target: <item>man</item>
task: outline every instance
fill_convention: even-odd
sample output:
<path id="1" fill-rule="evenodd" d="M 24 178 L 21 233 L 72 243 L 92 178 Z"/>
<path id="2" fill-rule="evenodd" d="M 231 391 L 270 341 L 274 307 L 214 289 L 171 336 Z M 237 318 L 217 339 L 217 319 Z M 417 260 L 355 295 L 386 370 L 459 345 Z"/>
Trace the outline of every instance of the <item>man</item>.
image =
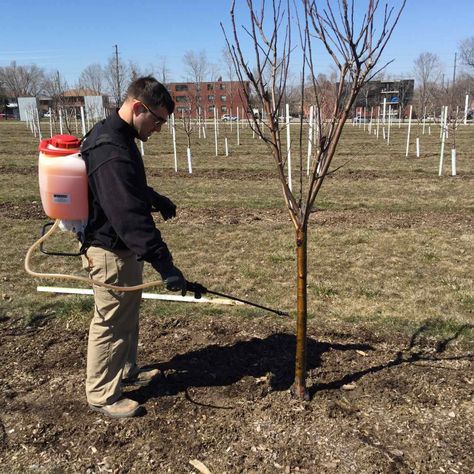
<path id="1" fill-rule="evenodd" d="M 119 286 L 134 286 L 142 283 L 143 261 L 149 262 L 161 276 L 168 290 L 186 292 L 186 281 L 182 273 L 173 263 L 172 257 L 153 220 L 151 211 L 160 211 L 165 220 L 176 216 L 176 206 L 168 198 L 160 195 L 147 185 L 144 166 L 141 155 L 135 143 L 135 138 L 146 142 L 154 132 L 159 132 L 174 109 L 174 102 L 165 87 L 151 76 L 136 79 L 129 87 L 126 99 L 121 108 L 93 127 L 83 140 L 82 153 L 87 168 L 89 187 L 89 218 L 84 234 L 83 247 L 86 251 L 84 261 L 91 278 Z M 113 417 L 131 417 L 139 415 L 143 411 L 137 402 L 126 398 L 122 395 L 122 384 L 148 385 L 160 375 L 158 369 L 141 369 L 137 367 L 138 320 L 141 291 L 118 292 L 94 286 L 95 309 L 89 332 L 87 363 L 86 394 L 89 405 L 92 409 Z"/>

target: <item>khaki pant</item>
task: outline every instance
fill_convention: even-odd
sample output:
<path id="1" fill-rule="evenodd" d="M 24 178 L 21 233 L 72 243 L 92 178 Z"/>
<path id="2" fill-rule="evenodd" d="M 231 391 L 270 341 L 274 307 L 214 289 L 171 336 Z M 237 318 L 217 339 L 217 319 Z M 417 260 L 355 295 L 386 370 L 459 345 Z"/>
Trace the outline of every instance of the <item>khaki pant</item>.
<path id="1" fill-rule="evenodd" d="M 95 305 L 94 315 L 90 325 L 88 344 L 87 365 L 86 392 L 88 403 L 99 406 L 113 403 L 121 397 L 121 380 L 136 368 L 139 326 L 139 309 L 142 291 L 122 292 L 113 291 L 93 285 Z M 83 258 L 84 267 L 88 270 L 91 278 L 103 282 L 119 286 L 134 286 L 142 283 L 143 263 L 138 261 L 135 254 L 128 250 L 109 251 L 96 247 L 90 247 Z"/>

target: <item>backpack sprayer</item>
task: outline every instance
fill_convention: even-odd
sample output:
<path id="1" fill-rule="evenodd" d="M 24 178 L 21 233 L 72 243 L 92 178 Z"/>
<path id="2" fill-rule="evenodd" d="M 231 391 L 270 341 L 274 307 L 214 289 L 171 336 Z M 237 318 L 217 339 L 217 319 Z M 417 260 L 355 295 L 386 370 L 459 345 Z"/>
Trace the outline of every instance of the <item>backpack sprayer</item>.
<path id="1" fill-rule="evenodd" d="M 164 284 L 161 280 L 157 280 L 133 286 L 125 287 L 113 285 L 81 276 L 53 273 L 41 273 L 33 271 L 30 266 L 31 257 L 35 249 L 39 247 L 40 251 L 47 255 L 78 256 L 82 253 L 47 252 L 43 247 L 44 243 L 58 227 L 64 231 L 70 231 L 80 235 L 84 233 L 88 218 L 88 186 L 86 166 L 80 154 L 80 140 L 72 135 L 57 135 L 49 139 L 41 140 L 39 147 L 39 182 L 41 201 L 45 214 L 50 218 L 55 219 L 54 223 L 48 223 L 43 228 L 41 237 L 29 249 L 25 257 L 25 271 L 34 277 L 75 280 L 117 291 L 134 291 Z M 289 316 L 287 313 L 250 302 L 245 300 L 221 293 L 212 291 L 197 283 L 186 282 L 186 290 L 194 293 L 197 300 L 203 294 L 208 293 L 262 309 L 283 316 Z M 51 228 L 46 232 L 47 227 Z"/>

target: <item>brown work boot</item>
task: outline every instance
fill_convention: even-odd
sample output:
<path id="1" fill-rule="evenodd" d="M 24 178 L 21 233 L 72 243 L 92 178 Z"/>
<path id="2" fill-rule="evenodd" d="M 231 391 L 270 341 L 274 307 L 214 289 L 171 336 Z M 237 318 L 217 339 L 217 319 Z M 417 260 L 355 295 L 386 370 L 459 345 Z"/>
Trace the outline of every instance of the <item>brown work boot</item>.
<path id="1" fill-rule="evenodd" d="M 122 385 L 128 385 L 147 386 L 157 381 L 161 375 L 161 371 L 159 369 L 149 368 L 137 368 L 136 372 L 126 378 L 122 379 Z"/>
<path id="2" fill-rule="evenodd" d="M 136 401 L 126 398 L 122 397 L 114 403 L 108 405 L 98 406 L 89 404 L 89 407 L 93 410 L 114 418 L 127 418 L 139 416 L 144 413 L 144 409 Z"/>

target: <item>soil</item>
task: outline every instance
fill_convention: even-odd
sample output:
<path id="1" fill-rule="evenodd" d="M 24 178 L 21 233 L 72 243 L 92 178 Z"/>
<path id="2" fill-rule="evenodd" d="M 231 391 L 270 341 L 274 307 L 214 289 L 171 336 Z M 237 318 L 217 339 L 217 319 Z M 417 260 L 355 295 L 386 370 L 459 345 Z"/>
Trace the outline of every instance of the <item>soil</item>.
<path id="1" fill-rule="evenodd" d="M 213 473 L 474 473 L 472 445 L 474 402 L 473 354 L 453 337 L 446 341 L 426 338 L 423 327 L 409 339 L 366 332 L 360 327 L 337 323 L 337 330 L 311 322 L 308 335 L 308 375 L 309 401 L 296 400 L 290 393 L 293 376 L 295 340 L 291 322 L 256 312 L 253 318 L 240 318 L 234 315 L 191 317 L 144 317 L 141 326 L 141 361 L 162 370 L 162 378 L 151 387 L 126 389 L 127 395 L 143 404 L 147 413 L 136 419 L 114 420 L 88 410 L 84 394 L 84 381 L 87 329 L 74 327 L 52 311 L 34 316 L 27 327 L 21 317 L 0 314 L 0 404 L 0 472 L 166 473 L 205 472 L 203 467 L 195 468 L 189 462 L 199 460 Z"/>
<path id="2" fill-rule="evenodd" d="M 155 177 L 160 177 L 186 179 L 196 179 L 201 178 L 221 180 L 223 179 L 249 181 L 269 181 L 275 179 L 275 170 L 270 170 L 227 169 L 222 168 L 210 169 L 195 169 L 191 175 L 185 170 L 176 171 L 168 169 L 159 169 L 151 167 L 147 167 L 147 175 Z M 386 178 L 389 174 L 385 171 L 373 170 L 361 170 L 347 169 L 343 167 L 327 175 L 326 179 L 341 178 L 346 178 L 352 181 Z M 8 165 L 0 165 L 0 174 L 29 175 L 36 172 L 37 166 L 30 166 L 24 167 Z M 402 173 L 405 181 L 415 180 L 420 178 L 415 173 L 407 171 Z M 474 174 L 467 172 L 463 172 L 463 174 L 455 177 L 455 179 L 466 181 L 474 179 Z M 400 171 L 398 175 L 400 178 Z"/>
<path id="3" fill-rule="evenodd" d="M 385 210 L 379 211 L 360 209 L 350 209 L 333 211 L 318 209 L 314 209 L 312 219 L 318 227 L 330 227 L 337 226 L 340 230 L 352 227 L 364 227 L 365 229 L 406 228 L 426 226 L 441 225 L 452 228 L 474 229 L 474 220 L 467 218 L 465 213 L 449 211 L 445 212 L 437 211 L 389 212 Z M 170 223 L 179 225 L 181 221 L 190 224 L 202 224 L 215 223 L 235 225 L 253 223 L 257 221 L 278 222 L 290 222 L 289 212 L 284 209 L 252 209 L 230 208 L 201 208 L 196 209 L 188 208 L 180 208 L 179 215 Z M 0 203 L 0 218 L 24 220 L 42 219 L 46 222 L 48 218 L 44 213 L 40 200 L 32 202 L 6 202 Z"/>
<path id="4" fill-rule="evenodd" d="M 89 410 L 85 400 L 84 386 L 87 328 L 49 310 L 31 317 L 26 327 L 24 316 L 0 312 L 0 473 L 176 473 L 207 472 L 189 462 L 201 461 L 212 474 L 237 473 L 474 473 L 472 433 L 474 426 L 474 355 L 471 347 L 458 341 L 459 332 L 446 339 L 428 337 L 423 326 L 412 337 L 366 331 L 362 325 L 334 322 L 334 327 L 312 320 L 308 330 L 308 401 L 296 399 L 290 393 L 294 375 L 295 340 L 293 322 L 256 311 L 253 317 L 240 317 L 233 313 L 194 317 L 154 315 L 142 317 L 140 361 L 162 370 L 160 381 L 147 388 L 126 387 L 125 394 L 143 404 L 147 414 L 137 419 L 114 420 Z M 461 212 L 418 212 L 401 213 L 361 209 L 330 211 L 317 209 L 312 217 L 319 226 L 382 228 L 433 227 L 434 223 L 454 229 L 473 229 L 474 223 Z M 285 209 L 184 209 L 175 221 L 202 225 L 209 223 L 239 224 L 257 221 L 284 222 L 290 220 Z M 0 219 L 47 220 L 39 202 L 0 203 Z"/>

